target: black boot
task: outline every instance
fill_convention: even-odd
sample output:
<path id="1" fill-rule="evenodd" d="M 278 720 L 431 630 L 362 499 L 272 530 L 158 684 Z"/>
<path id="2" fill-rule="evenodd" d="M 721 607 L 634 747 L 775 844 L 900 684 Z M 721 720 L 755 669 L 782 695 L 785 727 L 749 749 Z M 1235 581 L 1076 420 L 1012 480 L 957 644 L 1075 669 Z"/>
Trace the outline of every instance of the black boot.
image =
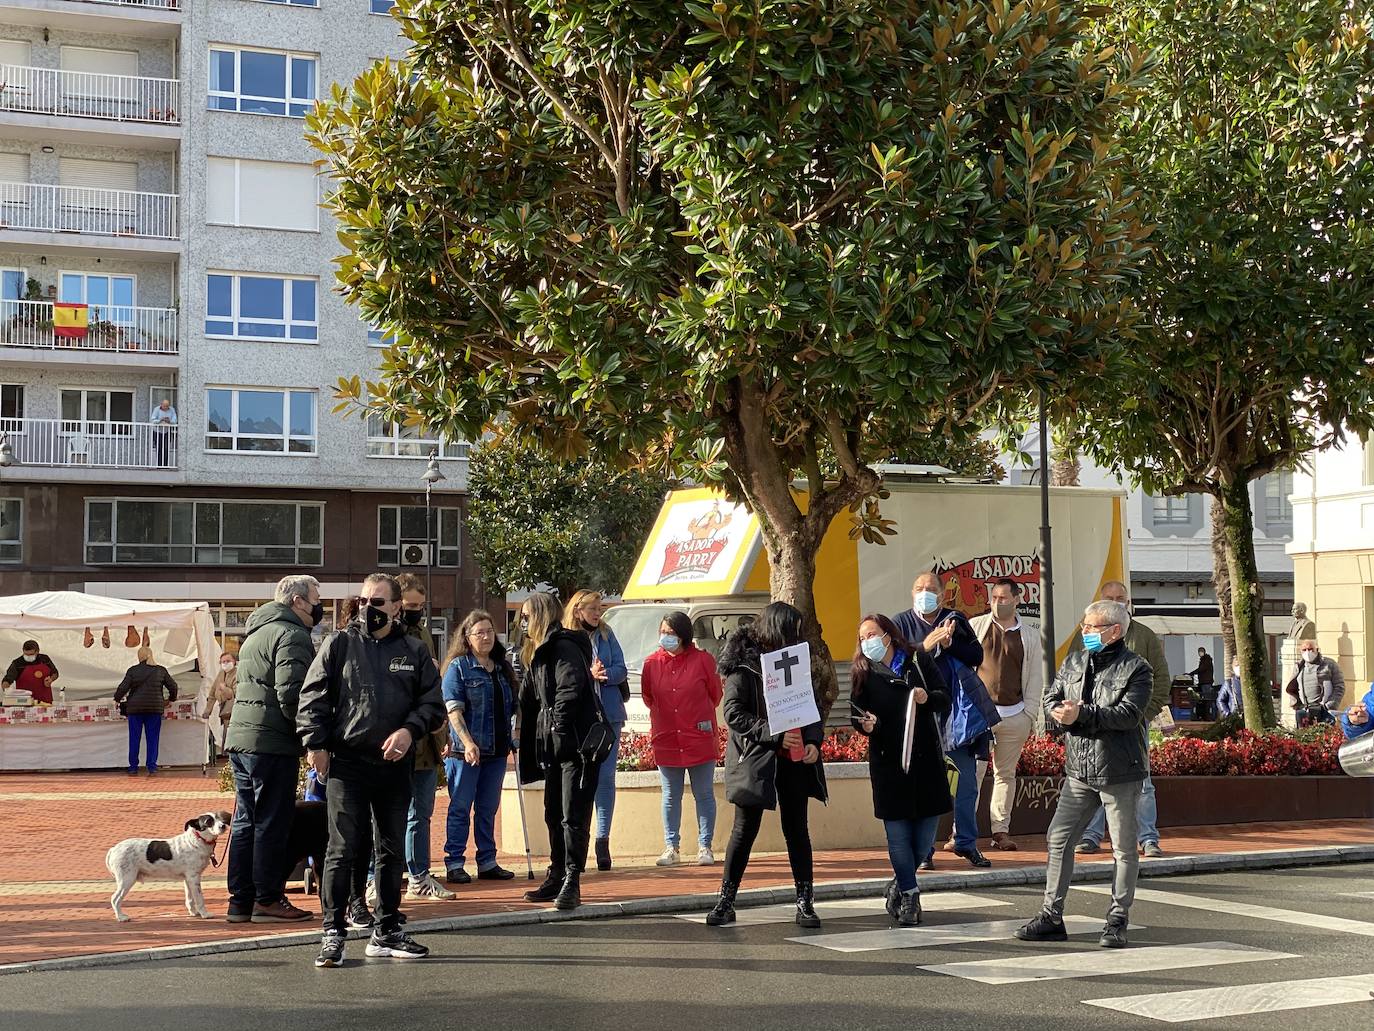
<path id="1" fill-rule="evenodd" d="M 717 902 L 707 915 L 705 923 L 709 926 L 720 926 L 735 922 L 736 916 L 734 904 L 740 883 L 723 880 Z"/>
<path id="2" fill-rule="evenodd" d="M 900 892 L 895 877 L 887 885 L 885 889 L 885 910 L 892 919 L 896 920 L 899 916 Z"/>
<path id="3" fill-rule="evenodd" d="M 612 860 L 609 847 L 609 838 L 597 838 L 594 843 L 597 866 L 598 871 L 606 872 L 612 869 Z"/>
<path id="4" fill-rule="evenodd" d="M 524 893 L 524 900 L 531 902 L 546 902 L 554 900 L 559 894 L 565 879 L 565 874 L 550 867 L 543 882 L 535 889 Z"/>
<path id="5" fill-rule="evenodd" d="M 899 926 L 912 927 L 920 925 L 922 921 L 922 910 L 919 887 L 911 890 L 900 893 L 900 905 L 898 917 Z"/>
<path id="6" fill-rule="evenodd" d="M 796 904 L 797 908 L 796 919 L 798 926 L 809 929 L 817 929 L 821 927 L 821 922 L 814 908 L 814 888 L 812 882 L 800 882 L 795 882 L 797 897 Z"/>
<path id="7" fill-rule="evenodd" d="M 567 911 L 574 910 L 580 906 L 580 873 L 576 870 L 569 870 L 558 893 L 554 904 L 556 909 Z"/>

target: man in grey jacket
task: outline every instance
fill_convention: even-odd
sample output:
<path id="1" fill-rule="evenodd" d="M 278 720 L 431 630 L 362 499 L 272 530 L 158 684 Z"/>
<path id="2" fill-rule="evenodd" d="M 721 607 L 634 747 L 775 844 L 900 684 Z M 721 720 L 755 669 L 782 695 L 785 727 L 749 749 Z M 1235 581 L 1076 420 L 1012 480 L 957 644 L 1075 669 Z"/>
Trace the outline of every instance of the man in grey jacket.
<path id="1" fill-rule="evenodd" d="M 1017 938 L 1029 941 L 1067 941 L 1063 912 L 1074 864 L 1073 846 L 1101 802 L 1105 808 L 1115 859 L 1111 904 L 1099 944 L 1107 948 L 1125 948 L 1129 911 L 1134 896 L 1139 860 L 1134 846 L 1141 782 L 1148 771 L 1148 755 L 1142 730 L 1153 678 L 1148 663 L 1128 649 L 1123 639 L 1132 619 L 1126 606 L 1118 602 L 1096 601 L 1087 607 L 1081 627 L 1083 650 L 1069 656 L 1042 702 L 1047 722 L 1066 730 L 1065 774 L 1056 811 L 1047 834 L 1047 884 L 1042 913 L 1015 932 Z"/>
<path id="2" fill-rule="evenodd" d="M 1300 722 L 1335 723 L 1334 713 L 1340 710 L 1345 691 L 1344 677 L 1336 662 L 1322 655 L 1315 640 L 1307 639 L 1299 642 L 1300 656 L 1294 675 L 1286 684 L 1286 693 L 1291 697 Z"/>

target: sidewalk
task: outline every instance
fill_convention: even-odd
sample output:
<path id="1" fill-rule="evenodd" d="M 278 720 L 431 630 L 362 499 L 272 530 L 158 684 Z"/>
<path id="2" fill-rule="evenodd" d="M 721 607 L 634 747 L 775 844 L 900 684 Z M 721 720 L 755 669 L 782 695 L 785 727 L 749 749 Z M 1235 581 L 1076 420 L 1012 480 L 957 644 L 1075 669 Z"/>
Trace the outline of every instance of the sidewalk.
<path id="1" fill-rule="evenodd" d="M 128 836 L 172 836 L 193 814 L 232 807 L 232 795 L 217 792 L 213 778 L 202 778 L 196 770 L 135 779 L 118 774 L 0 775 L 0 968 L 81 957 L 98 963 L 150 957 L 149 949 L 181 954 L 292 944 L 318 935 L 318 925 L 231 925 L 220 919 L 200 921 L 186 915 L 180 882 L 151 882 L 136 886 L 123 905 L 133 920 L 117 924 L 108 903 L 113 886 L 103 863 L 107 848 Z M 1367 821 L 1327 821 L 1284 824 L 1256 824 L 1170 833 L 1164 841 L 1166 859 L 1141 861 L 1143 876 L 1222 868 L 1374 860 L 1374 825 Z M 719 883 L 721 866 L 656 869 L 652 857 L 617 857 L 616 871 L 584 877 L 582 917 L 704 909 Z M 457 888 L 457 901 L 403 901 L 412 929 L 421 930 L 566 918 L 519 898 L 528 887 L 523 855 L 502 855 L 501 864 L 519 872 L 515 882 L 477 882 Z M 936 873 L 921 876 L 924 891 L 1043 881 L 1044 840 L 1026 837 L 1017 853 L 988 852 L 993 868 L 977 872 L 957 857 L 937 852 Z M 885 851 L 873 849 L 818 852 L 815 867 L 818 898 L 849 894 L 873 895 L 890 874 Z M 751 861 L 742 897 L 783 899 L 792 882 L 784 854 L 759 854 Z M 222 868 L 206 870 L 205 895 L 212 912 L 223 915 L 227 899 Z M 1079 858 L 1085 878 L 1102 879 L 1108 875 L 1110 852 Z M 442 794 L 434 820 L 434 870 L 442 873 Z M 293 896 L 295 903 L 318 914 L 318 898 Z"/>

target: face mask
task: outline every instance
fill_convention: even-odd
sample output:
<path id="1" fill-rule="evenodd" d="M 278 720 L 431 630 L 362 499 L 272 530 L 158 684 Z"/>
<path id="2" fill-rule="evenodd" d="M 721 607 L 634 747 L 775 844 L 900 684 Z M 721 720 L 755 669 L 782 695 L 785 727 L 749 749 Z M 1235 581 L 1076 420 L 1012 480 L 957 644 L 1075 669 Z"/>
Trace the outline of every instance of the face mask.
<path id="1" fill-rule="evenodd" d="M 1100 652 L 1105 646 L 1101 632 L 1085 632 L 1082 636 L 1083 644 L 1086 651 L 1090 653 Z"/>
<path id="2" fill-rule="evenodd" d="M 409 627 L 419 627 L 423 616 L 423 610 L 403 610 L 402 614 L 402 618 L 405 624 Z"/>
<path id="3" fill-rule="evenodd" d="M 938 607 L 938 597 L 936 593 L 929 591 L 917 591 L 913 596 L 913 608 L 918 614 L 925 615 L 935 612 Z"/>
<path id="4" fill-rule="evenodd" d="M 231 661 L 219 663 L 220 668 L 225 671 L 232 671 L 235 667 L 235 663 Z"/>
<path id="5" fill-rule="evenodd" d="M 664 650 L 673 651 L 679 648 L 680 640 L 675 634 L 662 634 L 659 639 L 659 643 Z"/>
<path id="6" fill-rule="evenodd" d="M 591 633 L 598 630 L 598 626 L 589 623 L 584 619 L 579 619 L 580 625 L 585 632 Z"/>
<path id="7" fill-rule="evenodd" d="M 1317 657 L 1317 652 L 1312 650 L 1304 650 L 1302 653 L 1302 657 L 1305 662 L 1311 663 L 1316 661 Z"/>
<path id="8" fill-rule="evenodd" d="M 324 607 L 322 602 L 317 602 L 311 607 L 309 615 L 313 626 L 317 626 L 322 622 L 324 614 Z"/>
<path id="9" fill-rule="evenodd" d="M 36 661 L 38 656 L 35 654 L 31 655 L 26 653 L 23 656 L 25 662 L 31 663 Z"/>
<path id="10" fill-rule="evenodd" d="M 1015 601 L 1007 601 L 1003 602 L 995 602 L 993 605 L 994 616 L 1000 620 L 1004 620 L 1012 618 L 1016 613 L 1016 605 Z"/>
<path id="11" fill-rule="evenodd" d="M 379 631 L 388 625 L 392 621 L 380 607 L 369 605 L 364 610 L 362 617 L 369 634 Z"/>
<path id="12" fill-rule="evenodd" d="M 521 632 L 527 634 L 529 630 L 529 617 L 522 615 L 518 621 L 518 625 Z"/>
<path id="13" fill-rule="evenodd" d="M 869 661 L 878 662 L 884 658 L 887 650 L 883 637 L 871 637 L 861 641 L 861 650 L 863 654 Z"/>

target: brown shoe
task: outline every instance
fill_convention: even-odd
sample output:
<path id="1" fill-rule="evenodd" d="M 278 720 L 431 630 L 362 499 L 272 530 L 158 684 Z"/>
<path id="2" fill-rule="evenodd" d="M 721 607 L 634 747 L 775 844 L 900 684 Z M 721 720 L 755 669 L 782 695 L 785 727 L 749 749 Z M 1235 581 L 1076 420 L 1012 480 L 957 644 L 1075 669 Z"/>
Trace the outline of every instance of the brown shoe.
<path id="1" fill-rule="evenodd" d="M 991 844 L 994 849 L 1011 852 L 1018 851 L 1018 846 L 1008 833 L 1004 832 L 999 832 L 992 834 Z"/>
<path id="2" fill-rule="evenodd" d="M 268 905 L 255 903 L 251 919 L 253 923 L 294 922 L 311 918 L 312 914 L 296 907 L 283 897 L 278 902 Z"/>
<path id="3" fill-rule="evenodd" d="M 955 840 L 952 838 L 942 846 L 942 851 L 949 853 L 954 853 L 956 850 Z"/>

